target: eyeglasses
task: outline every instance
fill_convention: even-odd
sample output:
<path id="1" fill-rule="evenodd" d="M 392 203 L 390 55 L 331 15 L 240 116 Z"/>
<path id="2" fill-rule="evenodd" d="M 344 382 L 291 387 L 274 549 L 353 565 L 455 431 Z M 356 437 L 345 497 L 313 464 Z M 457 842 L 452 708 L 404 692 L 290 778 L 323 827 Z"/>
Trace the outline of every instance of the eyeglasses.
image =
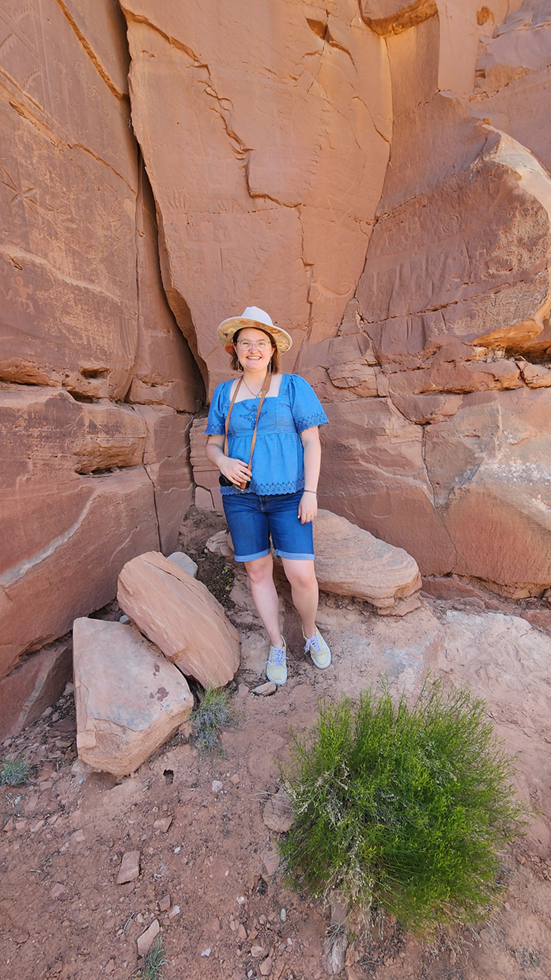
<path id="1" fill-rule="evenodd" d="M 238 340 L 236 345 L 242 350 L 246 351 L 250 350 L 254 348 L 260 351 L 264 351 L 271 347 L 270 341 L 263 340 L 252 342 L 248 340 Z"/>

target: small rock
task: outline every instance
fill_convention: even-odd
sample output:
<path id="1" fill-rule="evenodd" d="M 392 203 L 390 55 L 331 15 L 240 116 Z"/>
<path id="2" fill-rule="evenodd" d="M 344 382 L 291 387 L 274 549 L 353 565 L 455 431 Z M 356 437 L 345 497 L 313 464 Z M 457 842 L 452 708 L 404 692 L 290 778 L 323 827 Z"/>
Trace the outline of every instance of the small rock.
<path id="1" fill-rule="evenodd" d="M 251 947 L 251 956 L 254 958 L 259 958 L 264 955 L 264 949 L 260 946 L 256 945 Z"/>
<path id="2" fill-rule="evenodd" d="M 4 825 L 3 827 L 3 831 L 6 832 L 11 832 L 15 827 L 15 821 L 13 817 L 10 817 Z"/>
<path id="3" fill-rule="evenodd" d="M 123 855 L 118 875 L 116 881 L 117 884 L 124 884 L 132 881 L 138 877 L 140 873 L 140 850 L 135 850 L 128 852 Z"/>
<path id="4" fill-rule="evenodd" d="M 15 821 L 15 829 L 18 831 L 23 831 L 26 827 L 28 823 L 28 820 L 24 818 L 16 820 Z"/>
<path id="5" fill-rule="evenodd" d="M 126 614 L 122 614 L 119 618 L 119 622 L 123 624 L 127 624 L 130 623 L 130 619 Z"/>
<path id="6" fill-rule="evenodd" d="M 205 550 L 208 550 L 212 554 L 217 554 L 226 557 L 232 557 L 234 552 L 231 546 L 231 539 L 228 532 L 224 530 L 221 530 L 213 535 L 207 540 Z"/>
<path id="7" fill-rule="evenodd" d="M 53 899 L 59 899 L 67 892 L 66 886 L 60 883 L 56 883 L 51 889 L 50 894 Z"/>
<path id="8" fill-rule="evenodd" d="M 166 833 L 170 827 L 173 819 L 172 815 L 167 817 L 159 818 L 155 820 L 153 826 L 155 830 L 159 830 L 164 833 Z"/>
<path id="9" fill-rule="evenodd" d="M 77 731 L 77 725 L 76 721 L 68 718 L 62 718 L 54 724 L 53 723 L 51 730 L 56 732 L 68 734 L 73 733 Z"/>
<path id="10" fill-rule="evenodd" d="M 324 950 L 322 958 L 322 965 L 328 975 L 337 975 L 342 971 L 345 965 L 345 956 L 348 944 L 346 933 L 344 929 L 340 929 L 325 938 L 324 945 Z"/>
<path id="11" fill-rule="evenodd" d="M 170 894 L 167 894 L 161 898 L 158 903 L 159 910 L 162 912 L 168 911 L 170 907 L 171 901 Z"/>
<path id="12" fill-rule="evenodd" d="M 27 931 L 23 931 L 14 935 L 12 938 L 19 946 L 27 942 L 30 934 Z"/>
<path id="13" fill-rule="evenodd" d="M 44 826 L 45 820 L 43 819 L 39 819 L 31 825 L 29 829 L 31 834 L 33 834 L 37 832 Z"/>
<path id="14" fill-rule="evenodd" d="M 115 967 L 115 963 L 114 959 L 110 959 L 106 965 L 105 968 L 105 974 L 110 974 L 114 971 Z"/>
<path id="15" fill-rule="evenodd" d="M 294 819 L 291 802 L 287 794 L 281 787 L 277 794 L 269 800 L 264 809 L 263 820 L 265 826 L 277 833 L 282 833 L 288 831 L 293 824 Z"/>
<path id="16" fill-rule="evenodd" d="M 155 918 L 151 923 L 147 930 L 138 937 L 137 942 L 137 946 L 139 955 L 145 957 L 150 948 L 160 931 L 159 921 Z"/>
<path id="17" fill-rule="evenodd" d="M 201 957 L 210 957 L 211 953 L 211 948 L 209 947 L 202 951 L 201 953 Z"/>
<path id="18" fill-rule="evenodd" d="M 238 774 L 234 774 L 230 777 L 230 781 L 234 786 L 238 786 L 240 782 L 240 778 Z"/>
<path id="19" fill-rule="evenodd" d="M 280 918 L 282 922 L 285 922 L 287 917 L 285 908 L 282 908 L 280 912 Z"/>
<path id="20" fill-rule="evenodd" d="M 218 933 L 220 931 L 221 927 L 220 921 L 219 919 L 215 917 L 212 921 L 212 929 L 214 933 Z"/>
<path id="21" fill-rule="evenodd" d="M 213 780 L 212 785 L 212 792 L 217 794 L 218 793 L 223 789 L 223 784 L 221 781 L 217 780 Z"/>
<path id="22" fill-rule="evenodd" d="M 275 694 L 277 690 L 277 686 L 273 681 L 269 681 L 251 690 L 253 694 L 265 697 Z"/>
<path id="23" fill-rule="evenodd" d="M 270 875 L 274 874 L 277 870 L 280 864 L 280 856 L 276 848 L 273 844 L 269 844 L 261 851 L 261 857 L 267 874 Z"/>
<path id="24" fill-rule="evenodd" d="M 178 905 L 174 905 L 170 911 L 169 914 L 169 919 L 173 919 L 175 917 L 180 914 L 180 908 Z"/>
<path id="25" fill-rule="evenodd" d="M 268 956 L 260 965 L 259 969 L 262 976 L 268 976 L 272 969 L 272 959 Z"/>
<path id="26" fill-rule="evenodd" d="M 241 923 L 238 928 L 238 940 L 241 942 L 245 942 L 247 938 L 247 934 L 245 928 L 242 923 Z"/>
<path id="27" fill-rule="evenodd" d="M 172 561 L 178 565 L 181 569 L 193 578 L 197 578 L 198 564 L 189 556 L 182 552 L 175 552 L 168 556 L 168 560 Z"/>
<path id="28" fill-rule="evenodd" d="M 346 980 L 361 980 L 361 976 L 351 965 L 347 965 L 346 970 Z"/>
<path id="29" fill-rule="evenodd" d="M 49 705 L 44 711 L 41 716 L 42 718 L 46 718 L 50 716 L 53 712 L 53 708 Z"/>
<path id="30" fill-rule="evenodd" d="M 74 685 L 72 682 L 68 682 L 65 687 L 65 688 L 63 692 L 63 696 L 67 696 L 74 693 Z"/>

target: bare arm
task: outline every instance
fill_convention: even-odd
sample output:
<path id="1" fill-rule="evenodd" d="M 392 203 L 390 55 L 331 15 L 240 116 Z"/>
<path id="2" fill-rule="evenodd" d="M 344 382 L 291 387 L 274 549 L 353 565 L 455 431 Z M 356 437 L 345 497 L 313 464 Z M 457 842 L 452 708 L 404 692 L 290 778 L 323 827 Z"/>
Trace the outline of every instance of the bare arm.
<path id="1" fill-rule="evenodd" d="M 223 435 L 210 435 L 207 440 L 206 455 L 210 462 L 214 464 L 220 471 L 225 476 L 236 485 L 246 482 L 251 479 L 251 471 L 246 463 L 240 460 L 229 457 L 224 454 L 223 450 L 225 438 Z"/>
<path id="2" fill-rule="evenodd" d="M 305 489 L 299 505 L 298 516 L 302 523 L 311 522 L 317 515 L 317 493 L 309 491 L 317 491 L 321 462 L 321 446 L 318 427 L 316 426 L 303 431 L 300 436 L 304 451 L 304 461 Z"/>

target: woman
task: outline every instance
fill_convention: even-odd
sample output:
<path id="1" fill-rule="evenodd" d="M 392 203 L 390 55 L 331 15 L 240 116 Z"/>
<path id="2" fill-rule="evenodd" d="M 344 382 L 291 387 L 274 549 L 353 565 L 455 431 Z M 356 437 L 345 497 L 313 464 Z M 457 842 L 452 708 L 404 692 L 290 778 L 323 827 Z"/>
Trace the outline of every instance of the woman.
<path id="1" fill-rule="evenodd" d="M 207 458 L 220 469 L 223 504 L 235 551 L 235 560 L 245 564 L 255 605 L 270 638 L 270 650 L 267 666 L 267 677 L 279 686 L 287 680 L 286 643 L 280 632 L 278 617 L 278 599 L 273 579 L 273 561 L 270 549 L 270 536 L 291 586 L 293 602 L 302 620 L 305 649 L 317 667 L 324 669 L 331 664 L 331 653 L 315 622 L 318 605 L 318 588 L 314 567 L 312 522 L 317 513 L 317 493 L 321 456 L 318 426 L 329 421 L 313 389 L 300 376 L 280 374 L 279 355 L 291 347 L 292 339 L 286 331 L 275 326 L 267 313 L 256 307 L 248 307 L 241 317 L 224 320 L 218 328 L 219 339 L 232 358 L 231 367 L 241 373 L 240 379 L 221 383 L 214 391 L 206 432 L 208 436 Z M 229 413 L 228 452 L 224 452 L 226 423 Z"/>

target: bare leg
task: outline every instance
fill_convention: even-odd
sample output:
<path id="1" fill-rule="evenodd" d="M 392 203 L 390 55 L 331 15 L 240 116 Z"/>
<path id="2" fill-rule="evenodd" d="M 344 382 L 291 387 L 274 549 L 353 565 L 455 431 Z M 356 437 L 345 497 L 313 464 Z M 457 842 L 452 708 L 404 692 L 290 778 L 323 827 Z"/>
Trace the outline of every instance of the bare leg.
<path id="1" fill-rule="evenodd" d="M 282 648 L 283 642 L 279 628 L 279 609 L 278 598 L 273 579 L 273 560 L 271 554 L 263 557 L 244 563 L 249 579 L 252 593 L 256 608 L 269 635 L 271 645 L 277 648 Z"/>
<path id="2" fill-rule="evenodd" d="M 298 560 L 282 558 L 285 574 L 291 586 L 292 596 L 295 607 L 301 618 L 304 632 L 306 638 L 312 637 L 316 632 L 316 625 L 315 620 L 317 612 L 319 599 L 319 593 L 313 560 Z"/>

